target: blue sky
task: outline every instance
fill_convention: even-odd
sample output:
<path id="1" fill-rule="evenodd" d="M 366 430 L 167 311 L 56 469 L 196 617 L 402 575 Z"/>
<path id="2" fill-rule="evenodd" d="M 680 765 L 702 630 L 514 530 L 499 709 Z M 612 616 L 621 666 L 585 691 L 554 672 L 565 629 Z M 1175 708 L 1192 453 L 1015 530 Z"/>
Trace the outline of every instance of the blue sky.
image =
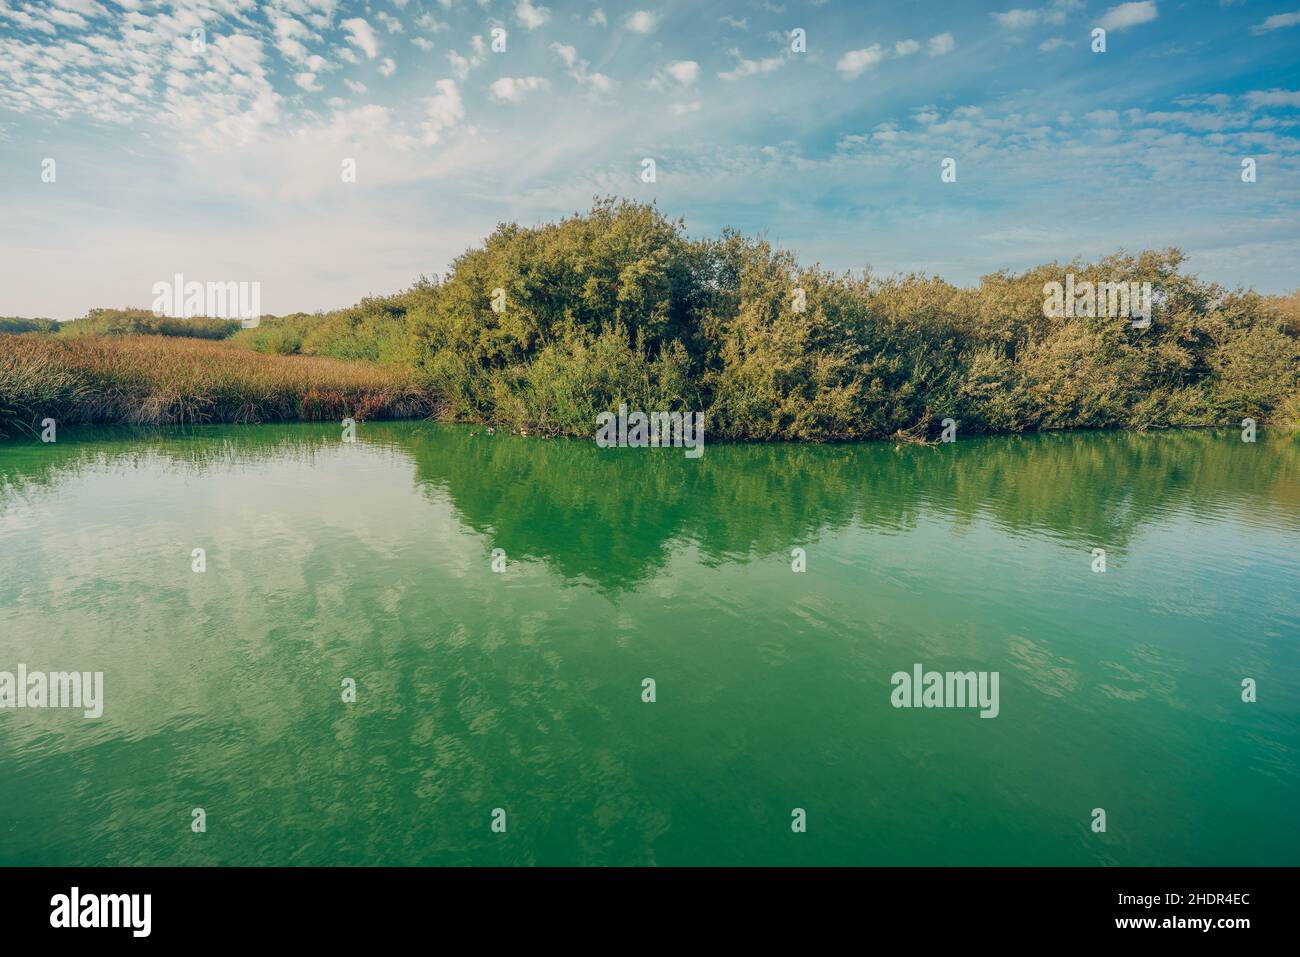
<path id="1" fill-rule="evenodd" d="M 698 237 L 730 226 L 769 238 L 835 270 L 920 271 L 965 284 L 998 269 L 1151 247 L 1182 246 L 1194 271 L 1223 283 L 1280 293 L 1300 284 L 1300 0 L 915 2 L 541 2 L 537 0 L 314 0 L 158 2 L 147 0 L 0 0 L 0 315 L 75 316 L 96 305 L 150 305 L 152 284 L 178 273 L 202 281 L 259 281 L 268 313 L 335 307 L 406 287 L 419 275 L 437 273 L 501 221 L 540 222 L 586 208 L 597 193 L 651 199 Z M 1092 53 L 1090 32 L 1106 28 L 1106 53 Z M 955 158 L 957 182 L 941 183 L 940 163 Z M 1240 181 L 1245 156 L 1257 163 L 1257 182 Z M 645 157 L 656 160 L 656 183 L 640 179 Z M 791 50 L 794 29 L 806 31 L 806 53 Z M 41 181 L 45 159 L 55 160 L 56 181 Z M 505 30 L 505 51 L 492 51 L 493 29 Z M 356 161 L 355 183 L 340 176 L 347 159 Z M 193 50 L 192 31 L 202 27 L 205 47 Z"/>

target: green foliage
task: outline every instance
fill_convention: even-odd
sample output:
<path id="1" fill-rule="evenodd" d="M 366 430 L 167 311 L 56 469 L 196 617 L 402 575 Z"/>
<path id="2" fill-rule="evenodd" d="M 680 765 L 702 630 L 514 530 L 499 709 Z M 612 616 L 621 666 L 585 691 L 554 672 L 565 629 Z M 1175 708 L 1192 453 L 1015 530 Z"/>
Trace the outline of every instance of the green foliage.
<path id="1" fill-rule="evenodd" d="M 40 318 L 0 317 L 0 334 L 17 334 L 34 332 L 41 333 L 50 333 L 58 331 L 58 322 L 52 319 Z"/>
<path id="2" fill-rule="evenodd" d="M 768 440 L 819 440 L 937 433 L 941 418 L 952 416 L 965 433 L 1070 428 L 1156 428 L 1281 418 L 1284 401 L 1300 392 L 1300 351 L 1296 299 L 1226 291 L 1182 272 L 1179 250 L 1119 253 L 1096 263 L 1047 264 L 1020 274 L 998 272 L 965 289 L 922 275 L 857 278 L 799 266 L 793 255 L 728 230 L 717 240 L 690 240 L 652 206 L 605 199 L 586 214 L 533 228 L 501 224 L 480 248 L 469 250 L 406 318 L 410 363 L 453 418 L 580 434 L 592 431 L 595 414 L 625 402 L 643 410 L 703 410 L 714 436 Z M 1080 282 L 1151 282 L 1157 304 L 1151 327 L 1136 330 L 1128 319 L 1045 318 L 1044 283 L 1063 280 L 1068 271 Z M 492 310 L 494 290 L 504 290 L 506 310 Z"/>
<path id="3" fill-rule="evenodd" d="M 86 335 L 111 336 L 136 335 L 152 335 L 219 340 L 229 338 L 240 330 L 240 321 L 206 317 L 178 318 L 160 316 L 147 309 L 121 309 L 97 308 L 91 310 L 82 318 L 59 324 L 58 333 L 66 337 Z"/>
<path id="4" fill-rule="evenodd" d="M 386 363 L 403 363 L 407 356 L 407 312 L 430 297 L 429 284 L 422 282 L 406 292 L 393 296 L 364 299 L 359 305 L 327 313 L 308 314 L 299 313 L 281 317 L 264 317 L 256 328 L 240 330 L 232 338 L 232 344 L 263 353 L 285 355 L 302 354 L 349 360 L 363 360 Z"/>
<path id="5" fill-rule="evenodd" d="M 935 436 L 944 417 L 956 419 L 963 434 L 1073 428 L 1156 428 L 1237 423 L 1247 415 L 1261 422 L 1300 422 L 1300 293 L 1280 298 L 1223 289 L 1184 272 L 1178 249 L 1115 254 L 1095 263 L 1049 263 L 1021 273 L 997 272 L 966 289 L 921 274 L 855 277 L 799 265 L 793 254 L 728 230 L 716 239 L 692 239 L 651 205 L 603 198 L 584 214 L 533 227 L 501 223 L 481 246 L 464 252 L 443 280 L 421 279 L 407 291 L 330 312 L 264 318 L 257 329 L 238 330 L 220 320 L 162 320 L 143 310 L 94 310 L 59 333 L 206 335 L 261 353 L 363 360 L 401 368 L 452 420 L 495 423 L 552 434 L 590 434 L 601 411 L 703 411 L 713 437 L 767 440 L 815 440 Z M 1127 318 L 1046 317 L 1043 285 L 1063 281 L 1068 272 L 1080 283 L 1151 283 L 1156 306 L 1150 327 L 1137 330 Z"/>
<path id="6" fill-rule="evenodd" d="M 689 377 L 689 362 L 681 343 L 673 343 L 650 357 L 642 340 L 631 344 L 625 327 L 614 324 L 594 333 L 584 329 L 572 329 L 559 341 L 546 344 L 531 362 L 495 372 L 492 379 L 497 415 L 506 421 L 522 423 L 551 434 L 588 432 L 598 413 L 626 404 L 629 409 L 661 410 L 695 408 L 695 392 Z"/>
<path id="7" fill-rule="evenodd" d="M 313 317 L 303 314 L 297 314 L 292 316 L 280 317 L 263 317 L 258 326 L 250 329 L 242 329 L 232 337 L 231 343 L 262 354 L 283 355 L 295 355 L 301 353 L 303 335 L 310 328 Z"/>

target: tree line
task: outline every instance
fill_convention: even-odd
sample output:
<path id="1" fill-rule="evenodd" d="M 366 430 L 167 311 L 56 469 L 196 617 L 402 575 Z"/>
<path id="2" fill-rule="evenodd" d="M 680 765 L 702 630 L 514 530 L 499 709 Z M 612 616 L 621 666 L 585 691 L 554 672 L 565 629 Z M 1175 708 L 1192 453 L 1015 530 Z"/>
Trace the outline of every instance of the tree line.
<path id="1" fill-rule="evenodd" d="M 228 345 L 270 353 L 316 355 L 404 366 L 450 420 L 493 423 L 550 434 L 591 434 L 597 414 L 625 403 L 632 410 L 705 412 L 710 437 L 763 440 L 823 440 L 936 435 L 944 418 L 955 419 L 963 433 L 1073 428 L 1154 428 L 1237 423 L 1246 416 L 1262 422 L 1300 423 L 1300 296 L 1280 297 L 1224 288 L 1187 273 L 1179 249 L 1118 253 L 1096 262 L 1049 263 L 1023 272 L 998 271 L 965 288 L 923 274 L 853 275 L 800 264 L 791 252 L 729 230 L 716 238 L 694 239 L 653 205 L 606 197 L 586 212 L 534 228 L 505 223 L 453 262 L 446 277 L 422 278 L 406 291 L 332 312 L 266 318 L 256 329 L 221 328 Z M 1044 290 L 1069 275 L 1075 284 L 1151 283 L 1154 305 L 1149 326 L 1140 329 L 1124 317 L 1060 315 L 1044 306 Z"/>

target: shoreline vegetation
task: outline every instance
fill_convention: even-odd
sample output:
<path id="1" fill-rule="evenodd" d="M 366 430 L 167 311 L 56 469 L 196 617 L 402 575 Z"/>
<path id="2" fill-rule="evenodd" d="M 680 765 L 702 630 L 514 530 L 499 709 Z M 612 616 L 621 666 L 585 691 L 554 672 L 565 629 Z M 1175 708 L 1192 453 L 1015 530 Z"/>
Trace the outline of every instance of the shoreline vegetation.
<path id="1" fill-rule="evenodd" d="M 46 416 L 62 425 L 240 423 L 418 417 L 491 425 L 543 435 L 594 435 L 598 414 L 619 408 L 703 413 L 710 439 L 820 441 L 882 438 L 928 441 L 952 418 L 964 434 L 1087 428 L 1146 429 L 1240 424 L 1242 419 L 1300 429 L 1300 293 L 1284 297 L 1221 288 L 1182 271 L 1183 255 L 1176 249 L 1115 254 L 1096 263 L 1047 264 L 1021 273 L 997 272 L 966 288 L 920 274 L 857 277 L 799 265 L 793 254 L 728 230 L 716 239 L 694 240 L 652 205 L 603 198 L 585 213 L 535 228 L 502 223 L 483 244 L 460 255 L 445 278 L 420 278 L 409 290 L 332 312 L 269 317 L 250 330 L 235 320 L 164 318 L 143 309 L 97 309 L 73 322 L 0 317 L 0 437 L 38 434 Z M 1071 277 L 1074 283 L 1151 283 L 1154 302 L 1149 328 L 1137 328 L 1125 317 L 1045 316 L 1044 286 Z"/>
<path id="2" fill-rule="evenodd" d="M 80 424 L 152 425 L 289 421 L 339 421 L 343 418 L 402 418 L 426 416 L 436 411 L 424 392 L 412 385 L 407 374 L 399 368 L 316 357 L 262 355 L 199 339 L 152 336 L 93 336 L 66 338 L 56 334 L 0 337 L 0 435 L 39 432 L 41 418 L 52 417 L 60 426 Z"/>

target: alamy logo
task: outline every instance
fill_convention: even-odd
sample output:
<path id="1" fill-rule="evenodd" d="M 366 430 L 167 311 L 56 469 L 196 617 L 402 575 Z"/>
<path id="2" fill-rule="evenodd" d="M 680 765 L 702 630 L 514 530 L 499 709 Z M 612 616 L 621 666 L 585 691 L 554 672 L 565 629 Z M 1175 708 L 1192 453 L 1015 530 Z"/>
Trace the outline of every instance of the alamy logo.
<path id="1" fill-rule="evenodd" d="M 151 291 L 154 297 L 152 310 L 156 315 L 177 318 L 207 317 L 212 318 L 239 319 L 244 328 L 254 328 L 260 323 L 260 282 L 186 282 L 182 273 L 176 273 L 171 283 L 161 281 L 154 284 Z"/>
<path id="2" fill-rule="evenodd" d="M 19 664 L 16 674 L 0 670 L 0 708 L 63 708 L 82 709 L 85 718 L 96 719 L 102 716 L 104 701 L 103 695 L 104 677 L 102 672 L 28 672 L 26 664 Z"/>
<path id="3" fill-rule="evenodd" d="M 1068 273 L 1064 284 L 1055 281 L 1044 284 L 1043 314 L 1047 318 L 1098 318 L 1133 318 L 1133 328 L 1147 328 L 1151 319 L 1152 287 L 1150 282 L 1076 282 L 1073 273 Z"/>
<path id="4" fill-rule="evenodd" d="M 901 671 L 893 674 L 890 682 L 895 687 L 891 695 L 891 703 L 894 708 L 980 708 L 980 718 L 995 718 L 999 713 L 999 672 L 950 672 L 924 671 L 921 663 L 915 663 L 911 673 Z"/>
<path id="5" fill-rule="evenodd" d="M 151 930 L 151 894 L 93 894 L 81 895 L 78 887 L 72 886 L 70 894 L 58 894 L 51 898 L 50 926 L 56 928 L 130 928 L 136 938 L 149 937 Z"/>
<path id="6" fill-rule="evenodd" d="M 628 412 L 626 404 L 620 404 L 617 416 L 612 412 L 605 411 L 596 415 L 596 443 L 600 448 L 615 447 L 684 447 L 686 458 L 699 458 L 704 452 L 704 413 Z"/>

